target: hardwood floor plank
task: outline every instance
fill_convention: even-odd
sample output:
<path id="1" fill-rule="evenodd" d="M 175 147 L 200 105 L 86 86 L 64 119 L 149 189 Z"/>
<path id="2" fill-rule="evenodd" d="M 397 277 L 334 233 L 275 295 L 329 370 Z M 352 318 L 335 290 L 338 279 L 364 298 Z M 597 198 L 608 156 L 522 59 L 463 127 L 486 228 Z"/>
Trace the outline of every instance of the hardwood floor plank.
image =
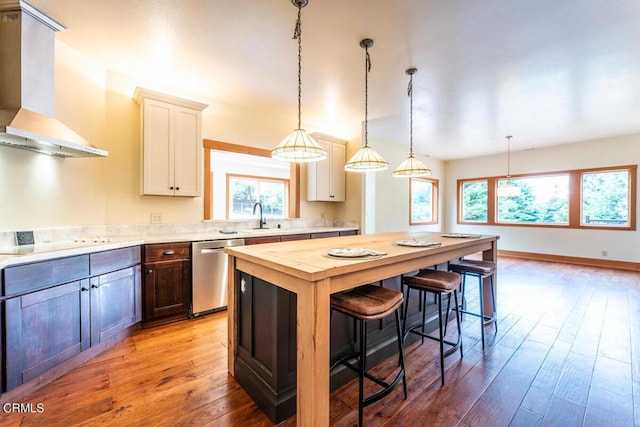
<path id="1" fill-rule="evenodd" d="M 542 424 L 545 427 L 556 427 L 560 426 L 565 427 L 581 426 L 583 422 L 585 407 L 576 403 L 558 396 L 554 395 L 551 401 L 549 409 L 544 418 Z"/>
<path id="2" fill-rule="evenodd" d="M 622 362 L 604 357 L 599 356 L 596 360 L 590 387 L 595 387 L 622 396 L 631 398 L 633 394 L 633 389 L 631 367 L 630 363 Z"/>
<path id="3" fill-rule="evenodd" d="M 615 426 L 634 426 L 634 413 L 633 402 L 631 398 L 615 394 L 595 387 L 591 387 L 584 417 L 583 426 L 588 427 Z"/>
<path id="4" fill-rule="evenodd" d="M 509 427 L 534 427 L 541 426 L 543 419 L 541 415 L 523 408 L 520 408 L 509 425 Z"/>
<path id="5" fill-rule="evenodd" d="M 549 350 L 549 346 L 532 341 L 522 344 L 500 372 L 496 378 L 474 405 L 462 421 L 471 426 L 507 426 L 518 411 L 520 404 L 530 387 L 541 365 Z"/>
<path id="6" fill-rule="evenodd" d="M 595 358 L 581 354 L 571 352 L 568 356 L 556 390 L 556 395 L 561 398 L 577 403 L 578 405 L 585 406 L 587 401 L 590 382 L 591 382 L 593 367 L 595 363 Z"/>

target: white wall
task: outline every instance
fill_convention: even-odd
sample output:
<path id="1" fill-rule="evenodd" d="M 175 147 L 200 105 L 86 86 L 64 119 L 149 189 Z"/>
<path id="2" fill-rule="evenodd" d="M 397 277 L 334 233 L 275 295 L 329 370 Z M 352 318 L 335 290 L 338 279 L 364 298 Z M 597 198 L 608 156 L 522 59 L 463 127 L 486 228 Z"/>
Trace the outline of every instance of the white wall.
<path id="1" fill-rule="evenodd" d="M 197 94 L 175 92 L 169 87 L 159 87 L 151 81 L 141 81 L 114 71 L 105 69 L 60 41 L 56 41 L 56 114 L 60 120 L 72 128 L 94 145 L 110 152 L 109 158 L 88 158 L 62 159 L 8 147 L 0 147 L 0 201 L 3 207 L 0 216 L 0 231 L 85 226 L 149 224 L 151 213 L 162 213 L 162 223 L 197 223 L 203 220 L 203 197 L 140 196 L 141 178 L 141 138 L 139 105 L 132 99 L 135 87 L 140 86 L 205 103 L 210 106 L 203 112 L 202 138 L 262 148 L 272 148 L 296 127 L 295 109 L 290 118 L 276 117 L 268 111 L 240 107 L 216 100 L 198 98 Z M 334 218 L 335 204 L 321 204 L 308 203 L 301 201 L 301 216 L 305 219 Z M 310 131 L 323 131 L 307 126 Z"/>
<path id="2" fill-rule="evenodd" d="M 446 186 L 442 187 L 445 193 L 446 229 L 457 232 L 467 232 L 499 235 L 498 248 L 505 250 L 588 258 L 596 258 L 632 262 L 640 262 L 640 234 L 636 231 L 564 229 L 534 227 L 467 225 L 457 224 L 456 213 L 456 187 L 458 179 L 491 176 L 506 175 L 507 156 L 499 155 L 446 162 Z M 631 165 L 640 163 L 640 134 L 595 140 L 527 151 L 513 151 L 514 146 L 512 143 L 511 162 L 511 174 L 550 172 L 597 167 Z M 609 252 L 606 258 L 602 256 L 602 251 Z"/>
<path id="3" fill-rule="evenodd" d="M 393 177 L 392 173 L 408 155 L 408 148 L 376 140 L 370 137 L 369 145 L 389 163 L 389 168 L 385 171 L 365 173 L 364 184 L 363 218 L 361 224 L 366 233 L 397 231 L 443 231 L 443 199 L 442 192 L 445 184 L 444 163 L 439 160 L 416 154 L 424 164 L 432 170 L 431 178 L 439 180 L 439 215 L 440 220 L 437 224 L 423 225 L 409 225 L 409 178 Z"/>

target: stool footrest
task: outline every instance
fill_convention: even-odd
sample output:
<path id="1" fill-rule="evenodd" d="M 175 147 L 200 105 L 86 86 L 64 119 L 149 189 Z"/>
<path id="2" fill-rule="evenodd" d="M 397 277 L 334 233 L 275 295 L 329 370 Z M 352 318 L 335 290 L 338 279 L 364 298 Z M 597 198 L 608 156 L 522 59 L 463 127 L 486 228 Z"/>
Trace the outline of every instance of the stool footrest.
<path id="1" fill-rule="evenodd" d="M 420 331 L 414 330 L 424 325 L 422 323 L 418 323 L 409 327 L 405 332 L 403 338 L 404 339 L 411 333 L 439 342 L 439 337 L 434 336 Z M 444 352 L 444 357 L 454 353 L 460 348 L 461 342 L 461 336 L 458 336 L 455 342 L 448 340 L 443 339 L 443 343 L 451 347 Z"/>

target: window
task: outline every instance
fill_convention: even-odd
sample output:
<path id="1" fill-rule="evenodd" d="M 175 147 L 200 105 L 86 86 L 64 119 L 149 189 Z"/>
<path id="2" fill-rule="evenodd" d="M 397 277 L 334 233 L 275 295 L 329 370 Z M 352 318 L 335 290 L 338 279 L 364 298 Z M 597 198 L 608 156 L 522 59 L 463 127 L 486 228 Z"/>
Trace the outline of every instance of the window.
<path id="1" fill-rule="evenodd" d="M 296 163 L 289 163 L 272 160 L 270 150 L 263 149 L 204 139 L 204 194 L 203 219 L 224 220 L 228 218 L 229 212 L 230 199 L 227 194 L 228 183 L 226 178 L 227 174 L 248 175 L 273 178 L 287 181 L 287 195 L 285 216 L 289 218 L 298 218 L 300 209 L 299 188 L 300 165 Z"/>
<path id="2" fill-rule="evenodd" d="M 228 212 L 227 216 L 229 219 L 248 218 L 254 218 L 253 210 L 254 204 L 261 201 L 264 217 L 286 217 L 287 208 L 286 203 L 288 196 L 288 181 L 283 179 L 277 179 L 261 177 L 237 175 L 228 174 L 227 178 Z"/>
<path id="3" fill-rule="evenodd" d="M 515 176 L 508 179 L 501 177 L 494 177 L 458 180 L 458 222 L 471 224 L 536 226 L 635 230 L 635 205 L 637 165 L 615 167 L 577 170 Z M 503 195 L 502 190 L 507 186 L 513 186 L 518 190 L 511 195 Z"/>
<path id="4" fill-rule="evenodd" d="M 590 227 L 599 226 L 629 227 L 629 214 L 631 174 L 629 170 L 617 170 L 619 171 L 587 172 L 582 173 L 581 188 L 582 195 L 581 214 L 581 225 Z"/>
<path id="5" fill-rule="evenodd" d="M 486 222 L 488 217 L 488 184 L 486 180 L 480 180 L 478 181 L 473 181 L 463 182 L 460 189 L 463 202 L 461 205 L 462 207 L 461 217 L 464 222 Z"/>
<path id="6" fill-rule="evenodd" d="M 428 224 L 437 223 L 437 216 L 438 208 L 437 204 L 438 196 L 438 180 L 426 178 L 412 178 L 409 180 L 410 190 L 410 225 L 423 224 Z"/>
<path id="7" fill-rule="evenodd" d="M 497 216 L 496 222 L 501 223 L 557 224 L 569 225 L 569 174 L 556 174 L 545 176 L 533 176 L 506 180 L 498 179 Z M 513 197 L 502 197 L 499 190 L 508 184 L 518 188 L 520 194 Z"/>

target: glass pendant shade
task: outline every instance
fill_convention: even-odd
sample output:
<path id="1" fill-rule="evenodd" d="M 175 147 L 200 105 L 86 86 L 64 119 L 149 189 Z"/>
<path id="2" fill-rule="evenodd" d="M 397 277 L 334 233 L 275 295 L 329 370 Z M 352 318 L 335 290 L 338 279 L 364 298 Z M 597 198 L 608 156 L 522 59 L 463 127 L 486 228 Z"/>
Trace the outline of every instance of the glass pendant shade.
<path id="1" fill-rule="evenodd" d="M 345 171 L 354 172 L 381 171 L 388 168 L 389 164 L 369 146 L 364 146 L 358 150 L 358 151 L 345 165 Z"/>
<path id="2" fill-rule="evenodd" d="M 514 185 L 509 179 L 506 184 L 498 187 L 497 191 L 498 197 L 507 198 L 515 197 L 520 196 L 521 192 L 521 188 Z"/>
<path id="3" fill-rule="evenodd" d="M 281 160 L 291 162 L 310 162 L 323 160 L 327 158 L 327 153 L 319 143 L 302 129 L 296 129 L 290 134 L 279 144 L 272 151 L 272 157 Z"/>
<path id="4" fill-rule="evenodd" d="M 432 171 L 428 168 L 421 162 L 412 155 L 410 155 L 407 159 L 403 161 L 393 173 L 393 177 L 413 177 L 426 176 L 431 175 Z"/>

